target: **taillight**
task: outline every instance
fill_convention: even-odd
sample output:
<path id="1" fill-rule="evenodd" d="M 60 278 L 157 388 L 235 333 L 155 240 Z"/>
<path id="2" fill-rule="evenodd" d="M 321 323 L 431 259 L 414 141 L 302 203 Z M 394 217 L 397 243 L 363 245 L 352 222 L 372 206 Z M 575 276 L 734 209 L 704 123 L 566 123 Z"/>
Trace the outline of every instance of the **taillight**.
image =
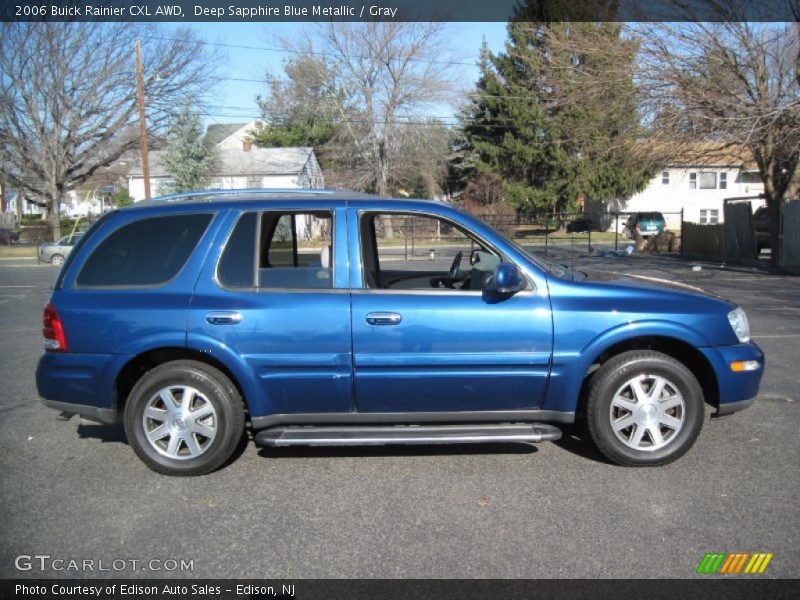
<path id="1" fill-rule="evenodd" d="M 640 224 L 638 223 L 635 224 L 635 229 L 638 230 L 640 230 Z"/>
<path id="2" fill-rule="evenodd" d="M 67 344 L 61 320 L 55 307 L 50 301 L 44 308 L 43 319 L 43 326 L 44 346 L 46 351 L 60 351 L 62 352 L 67 350 Z"/>

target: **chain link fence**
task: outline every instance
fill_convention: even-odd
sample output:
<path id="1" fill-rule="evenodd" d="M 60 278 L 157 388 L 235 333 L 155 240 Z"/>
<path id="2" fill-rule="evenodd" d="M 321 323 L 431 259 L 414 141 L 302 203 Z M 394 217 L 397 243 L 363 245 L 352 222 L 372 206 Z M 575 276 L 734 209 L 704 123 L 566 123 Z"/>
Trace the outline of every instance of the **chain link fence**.
<path id="1" fill-rule="evenodd" d="M 620 252 L 625 251 L 629 245 L 636 251 L 680 251 L 680 243 L 683 220 L 681 212 L 662 213 L 666 222 L 666 241 L 660 244 L 656 235 L 640 235 L 627 227 L 629 217 L 637 213 L 621 212 L 595 212 L 591 213 L 565 213 L 538 215 L 478 215 L 482 220 L 529 251 L 542 255 L 571 255 Z M 399 247 L 406 260 L 434 257 L 438 254 L 450 254 L 448 248 L 463 248 L 465 236 L 459 231 L 444 222 L 433 219 L 406 217 L 393 217 L 390 224 L 380 228 L 378 235 L 386 236 L 387 231 L 392 235 L 392 244 Z"/>

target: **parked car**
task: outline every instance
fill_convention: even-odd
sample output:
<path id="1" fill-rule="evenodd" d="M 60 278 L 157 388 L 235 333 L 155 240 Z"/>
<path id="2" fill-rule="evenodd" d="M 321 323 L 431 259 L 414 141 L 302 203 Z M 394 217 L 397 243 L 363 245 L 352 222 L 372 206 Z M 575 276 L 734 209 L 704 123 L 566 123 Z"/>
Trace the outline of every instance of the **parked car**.
<path id="1" fill-rule="evenodd" d="M 35 372 L 38 391 L 46 406 L 107 423 L 123 422 L 131 448 L 153 471 L 173 475 L 201 475 L 224 465 L 250 429 L 257 444 L 265 446 L 511 442 L 558 440 L 562 424 L 584 421 L 593 442 L 608 459 L 621 465 L 650 466 L 672 462 L 690 449 L 703 426 L 705 402 L 721 416 L 747 407 L 756 398 L 765 360 L 760 348 L 750 340 L 748 321 L 741 307 L 692 287 L 651 279 L 575 271 L 529 254 L 475 217 L 443 202 L 383 199 L 355 193 L 300 190 L 293 192 L 197 192 L 148 201 L 104 215 L 74 246 L 56 280 L 42 319 L 45 351 Z M 418 232 L 448 229 L 448 245 L 431 258 L 415 259 L 387 232 L 411 221 Z"/>
<path id="2" fill-rule="evenodd" d="M 658 212 L 638 212 L 631 215 L 625 225 L 625 229 L 628 235 L 631 239 L 635 239 L 637 231 L 642 237 L 655 236 L 661 233 L 665 228 L 665 220 L 662 213 Z"/>
<path id="3" fill-rule="evenodd" d="M 753 216 L 753 224 L 754 228 L 757 254 L 760 254 L 761 250 L 771 248 L 771 217 L 766 206 L 762 206 L 757 209 Z"/>
<path id="4" fill-rule="evenodd" d="M 80 240 L 82 234 L 77 233 L 64 236 L 55 242 L 44 242 L 39 245 L 38 250 L 38 260 L 41 262 L 47 262 L 57 266 L 63 265 L 67 256 Z"/>
<path id="5" fill-rule="evenodd" d="M 20 234 L 16 231 L 11 229 L 5 228 L 0 228 L 0 245 L 11 245 L 18 242 L 20 238 Z"/>

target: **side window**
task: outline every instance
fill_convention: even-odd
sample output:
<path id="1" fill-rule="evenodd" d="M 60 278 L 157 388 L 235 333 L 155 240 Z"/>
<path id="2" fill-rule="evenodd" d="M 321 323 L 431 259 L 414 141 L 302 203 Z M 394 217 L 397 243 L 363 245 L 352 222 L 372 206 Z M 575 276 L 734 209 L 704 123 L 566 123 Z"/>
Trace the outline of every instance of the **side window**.
<path id="1" fill-rule="evenodd" d="M 94 249 L 85 262 L 77 277 L 76 284 L 83 287 L 153 286 L 164 284 L 176 276 L 185 264 L 211 221 L 212 214 L 186 214 L 147 218 L 126 224 L 110 234 Z"/>
<path id="2" fill-rule="evenodd" d="M 266 248 L 267 250 L 266 260 L 262 262 L 262 266 L 269 266 L 274 268 L 299 266 L 295 264 L 295 248 L 297 225 L 297 215 L 282 215 L 275 221 L 266 220 L 268 227 L 271 223 L 274 228 L 270 242 Z"/>
<path id="3" fill-rule="evenodd" d="M 265 211 L 261 213 L 246 213 L 239 219 L 226 245 L 218 266 L 218 279 L 224 286 L 272 289 L 324 289 L 333 287 L 332 225 L 334 217 L 330 211 L 317 211 L 305 213 L 292 213 L 277 211 Z"/>
<path id="4" fill-rule="evenodd" d="M 254 272 L 256 228 L 257 213 L 251 212 L 241 216 L 226 243 L 218 268 L 218 280 L 227 287 L 245 287 L 252 288 L 254 284 Z"/>
<path id="5" fill-rule="evenodd" d="M 442 289 L 456 291 L 468 291 L 481 290 L 501 260 L 497 253 L 452 223 L 435 217 L 418 215 L 368 213 L 361 216 L 360 229 L 364 286 L 371 289 Z"/>

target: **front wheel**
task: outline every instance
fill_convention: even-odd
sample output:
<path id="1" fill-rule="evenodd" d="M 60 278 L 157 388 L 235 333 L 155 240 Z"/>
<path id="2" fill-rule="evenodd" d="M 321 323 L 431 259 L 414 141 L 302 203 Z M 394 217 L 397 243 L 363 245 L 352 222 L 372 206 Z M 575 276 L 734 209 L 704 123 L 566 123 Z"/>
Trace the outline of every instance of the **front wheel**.
<path id="1" fill-rule="evenodd" d="M 163 474 L 180 476 L 205 474 L 219 467 L 232 456 L 244 432 L 244 409 L 241 397 L 229 379 L 218 369 L 197 361 L 181 360 L 163 364 L 147 372 L 134 386 L 127 400 L 124 417 L 125 429 L 129 442 L 140 459 L 153 470 Z"/>
<path id="2" fill-rule="evenodd" d="M 688 451 L 694 443 L 702 427 L 704 411 L 703 393 L 698 381 L 685 365 L 667 355 L 652 351 L 628 351 L 609 360 L 594 374 L 590 383 L 586 417 L 590 434 L 598 449 L 608 458 L 618 464 L 628 466 L 652 466 L 665 464 L 677 459 Z"/>
<path id="3" fill-rule="evenodd" d="M 61 266 L 63 265 L 65 260 L 63 256 L 60 254 L 55 254 L 52 256 L 50 261 L 52 265 L 57 266 Z"/>

